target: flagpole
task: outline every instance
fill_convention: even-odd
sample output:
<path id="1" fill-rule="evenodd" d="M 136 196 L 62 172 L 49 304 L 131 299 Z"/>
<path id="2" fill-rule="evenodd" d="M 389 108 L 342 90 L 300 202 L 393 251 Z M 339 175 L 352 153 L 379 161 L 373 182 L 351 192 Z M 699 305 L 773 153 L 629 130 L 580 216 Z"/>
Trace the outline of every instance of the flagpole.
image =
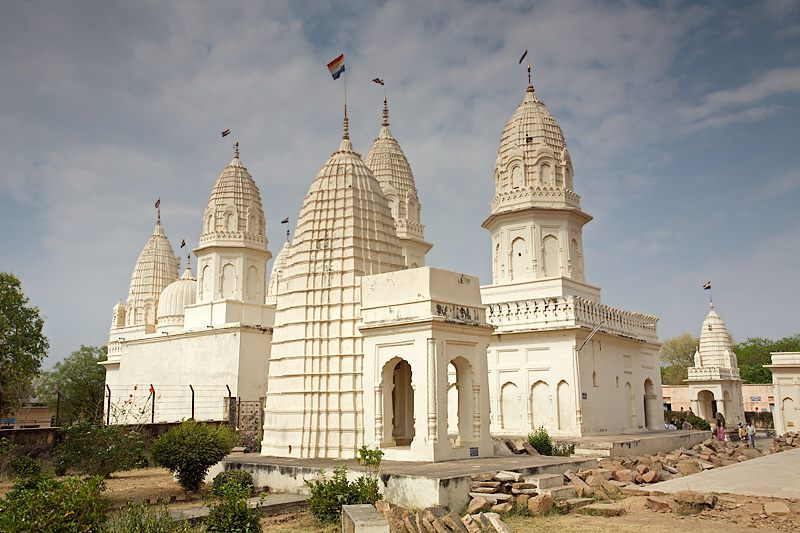
<path id="1" fill-rule="evenodd" d="M 342 73 L 344 88 L 344 113 L 345 121 L 347 118 L 347 107 L 346 86 L 346 68 Z"/>

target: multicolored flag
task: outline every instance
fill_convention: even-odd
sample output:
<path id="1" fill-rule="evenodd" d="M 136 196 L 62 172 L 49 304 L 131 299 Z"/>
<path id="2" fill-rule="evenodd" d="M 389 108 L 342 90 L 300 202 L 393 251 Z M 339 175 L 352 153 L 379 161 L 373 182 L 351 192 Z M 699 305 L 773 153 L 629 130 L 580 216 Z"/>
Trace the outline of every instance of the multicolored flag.
<path id="1" fill-rule="evenodd" d="M 703 289 L 706 290 L 710 290 L 711 288 L 711 283 L 710 281 L 703 285 Z"/>
<path id="2" fill-rule="evenodd" d="M 372 81 L 383 86 L 384 85 L 384 81 L 382 79 L 376 78 L 372 80 Z"/>
<path id="3" fill-rule="evenodd" d="M 159 208 L 160 206 L 160 197 L 155 204 L 155 208 Z"/>
<path id="4" fill-rule="evenodd" d="M 185 244 L 185 240 L 186 239 L 182 240 L 182 243 L 180 247 L 181 248 L 185 247 L 186 243 Z"/>
<path id="5" fill-rule="evenodd" d="M 519 63 L 520 65 L 525 58 L 527 56 L 528 50 L 526 49 L 524 53 L 521 57 L 519 61 Z"/>
<path id="6" fill-rule="evenodd" d="M 327 65 L 332 76 L 334 80 L 338 79 L 345 70 L 344 55 L 342 54 Z"/>
<path id="7" fill-rule="evenodd" d="M 289 217 L 287 217 L 281 221 L 282 224 L 290 222 L 289 221 Z"/>
<path id="8" fill-rule="evenodd" d="M 232 130 L 228 129 L 222 132 L 222 136 L 223 138 L 230 134 Z"/>

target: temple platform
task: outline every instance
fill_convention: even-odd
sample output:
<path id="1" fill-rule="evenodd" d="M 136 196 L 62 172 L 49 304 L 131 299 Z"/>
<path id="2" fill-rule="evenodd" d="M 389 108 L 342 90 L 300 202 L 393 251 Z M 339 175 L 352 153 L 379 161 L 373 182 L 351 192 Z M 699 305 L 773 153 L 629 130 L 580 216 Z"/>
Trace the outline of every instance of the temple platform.
<path id="1" fill-rule="evenodd" d="M 710 431 L 695 430 L 691 431 L 675 430 L 656 430 L 642 433 L 599 436 L 593 436 L 570 439 L 576 445 L 573 457 L 605 457 L 631 455 L 652 455 L 661 451 L 668 452 L 684 447 L 689 448 L 711 437 Z"/>
<path id="2" fill-rule="evenodd" d="M 518 455 L 437 462 L 419 462 L 383 461 L 380 474 L 381 491 L 387 501 L 415 508 L 439 505 L 460 512 L 469 502 L 471 476 L 475 474 L 508 470 L 528 475 L 549 474 L 562 474 L 568 470 L 590 469 L 597 467 L 596 459 L 584 457 L 560 457 Z M 254 454 L 231 454 L 211 469 L 206 479 L 210 481 L 218 473 L 224 470 L 239 469 L 251 472 L 256 487 L 267 487 L 275 491 L 307 493 L 308 489 L 305 480 L 320 479 L 320 473 L 323 468 L 329 478 L 336 466 L 345 465 L 351 480 L 363 474 L 363 468 L 354 460 L 302 459 L 273 457 Z"/>

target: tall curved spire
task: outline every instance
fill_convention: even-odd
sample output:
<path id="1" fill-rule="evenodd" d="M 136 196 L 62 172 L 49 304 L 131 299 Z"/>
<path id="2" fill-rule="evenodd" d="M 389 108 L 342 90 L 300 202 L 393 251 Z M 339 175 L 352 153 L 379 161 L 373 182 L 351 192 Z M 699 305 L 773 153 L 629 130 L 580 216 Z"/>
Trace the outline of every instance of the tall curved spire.
<path id="1" fill-rule="evenodd" d="M 178 278 L 178 260 L 167 238 L 159 221 L 156 225 L 151 236 L 140 254 L 133 271 L 126 308 L 126 326 L 145 325 L 156 325 L 156 313 L 159 296 L 164 289 Z"/>
<path id="2" fill-rule="evenodd" d="M 389 113 L 387 100 L 384 96 L 383 121 L 379 135 L 374 141 L 364 160 L 378 181 L 388 201 L 394 219 L 397 235 L 400 240 L 406 265 L 410 267 L 424 266 L 426 253 L 431 249 L 432 245 L 424 240 L 424 227 L 421 223 L 421 207 L 411 167 L 403 151 L 389 129 Z"/>

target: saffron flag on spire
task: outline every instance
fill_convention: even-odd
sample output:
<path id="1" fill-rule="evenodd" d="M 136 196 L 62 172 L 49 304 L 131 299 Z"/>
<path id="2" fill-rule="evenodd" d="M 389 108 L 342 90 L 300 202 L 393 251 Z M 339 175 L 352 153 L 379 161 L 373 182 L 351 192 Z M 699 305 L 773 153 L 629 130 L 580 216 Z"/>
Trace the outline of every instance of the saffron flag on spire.
<path id="1" fill-rule="evenodd" d="M 519 63 L 520 65 L 525 58 L 527 56 L 528 50 L 526 49 L 524 53 L 521 57 L 519 61 Z"/>
<path id="2" fill-rule="evenodd" d="M 155 204 L 155 208 L 159 208 L 160 206 L 160 197 Z"/>
<path id="3" fill-rule="evenodd" d="M 376 78 L 372 80 L 372 81 L 383 86 L 384 85 L 385 85 L 383 80 L 379 78 Z"/>
<path id="4" fill-rule="evenodd" d="M 182 240 L 182 243 L 180 247 L 181 248 L 185 247 L 186 243 L 185 244 L 185 240 L 186 239 Z"/>
<path id="5" fill-rule="evenodd" d="M 338 79 L 345 70 L 344 55 L 342 54 L 327 65 L 332 76 L 334 80 Z"/>
<path id="6" fill-rule="evenodd" d="M 281 221 L 282 225 L 284 223 L 289 223 L 289 217 L 287 217 Z"/>
<path id="7" fill-rule="evenodd" d="M 223 138 L 230 134 L 232 130 L 228 129 L 222 132 L 222 136 Z"/>
<path id="8" fill-rule="evenodd" d="M 711 283 L 710 281 L 703 285 L 703 289 L 706 290 L 710 290 L 711 288 Z"/>

